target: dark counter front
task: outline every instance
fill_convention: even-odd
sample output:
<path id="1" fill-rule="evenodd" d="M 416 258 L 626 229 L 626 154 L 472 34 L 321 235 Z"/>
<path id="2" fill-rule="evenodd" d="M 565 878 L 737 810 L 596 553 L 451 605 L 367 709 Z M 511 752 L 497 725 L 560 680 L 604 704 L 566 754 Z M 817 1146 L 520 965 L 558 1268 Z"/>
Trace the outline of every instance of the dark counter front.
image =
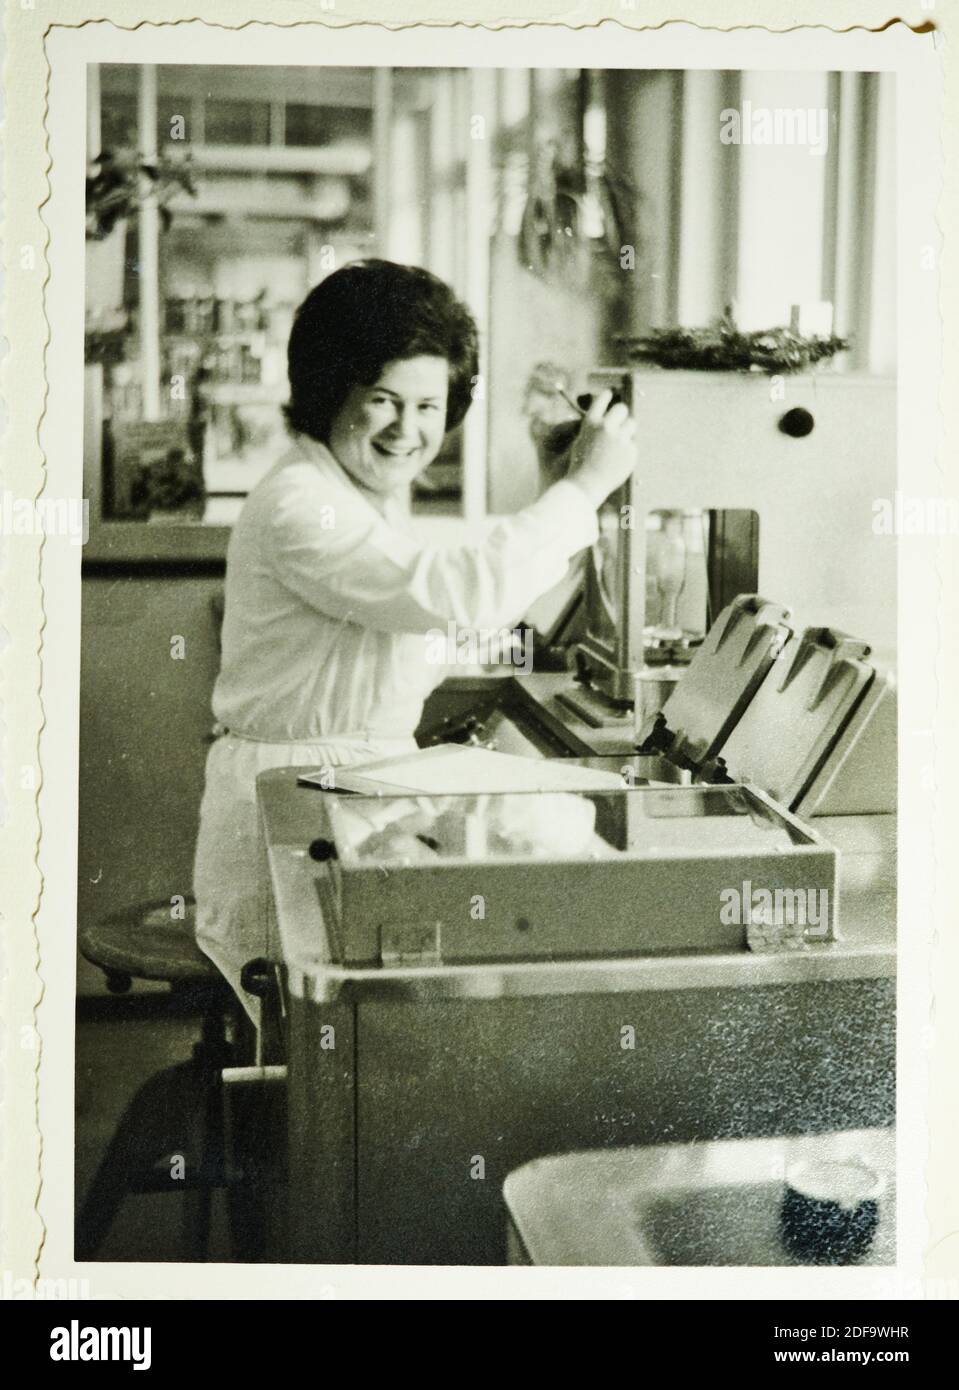
<path id="1" fill-rule="evenodd" d="M 290 1162 L 288 1259 L 305 1262 L 498 1264 L 506 1261 L 506 1215 L 501 1188 L 507 1173 L 539 1155 L 618 1146 L 817 1132 L 890 1125 L 895 1116 L 894 825 L 888 817 L 848 818 L 834 830 L 845 846 L 840 873 L 840 941 L 795 954 L 754 954 L 748 951 L 608 959 L 345 969 L 331 960 L 307 845 L 316 833 L 318 792 L 295 786 L 296 769 L 263 774 L 258 793 L 272 886 L 272 947 L 284 981 L 285 1035 L 289 1068 Z"/>
<path id="2" fill-rule="evenodd" d="M 894 982 L 874 979 L 738 990 L 700 990 L 408 1003 L 371 1000 L 323 1007 L 293 999 L 290 1013 L 291 1259 L 308 1262 L 504 1264 L 506 1221 L 501 1188 L 508 1172 L 541 1155 L 617 1146 L 824 1131 L 891 1124 L 894 1118 Z M 336 1027 L 337 1052 L 323 1052 L 320 1029 Z M 623 1048 L 624 1028 L 635 1028 L 635 1047 Z"/>

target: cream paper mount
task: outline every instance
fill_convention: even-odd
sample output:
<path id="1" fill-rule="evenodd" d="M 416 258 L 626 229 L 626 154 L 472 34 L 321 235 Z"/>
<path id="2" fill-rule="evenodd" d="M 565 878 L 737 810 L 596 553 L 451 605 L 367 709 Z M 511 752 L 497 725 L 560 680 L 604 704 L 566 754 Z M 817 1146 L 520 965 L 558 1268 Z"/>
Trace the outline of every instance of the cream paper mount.
<path id="1" fill-rule="evenodd" d="M 581 4 L 564 13 L 529 0 L 518 15 L 494 3 L 463 5 L 243 2 L 208 0 L 186 14 L 181 4 L 75 0 L 9 0 L 6 11 L 5 239 L 4 486 L 14 504 L 41 498 L 75 504 L 84 494 L 82 451 L 85 115 L 87 64 L 236 64 L 528 68 L 886 71 L 895 73 L 897 336 L 899 347 L 899 487 L 914 497 L 955 497 L 959 402 L 945 384 L 957 379 L 956 257 L 946 254 L 956 234 L 959 116 L 954 5 L 916 7 L 906 24 L 877 0 L 804 0 L 803 6 L 733 1 L 721 13 L 709 2 Z M 264 1295 L 262 1271 L 241 1265 L 79 1264 L 74 1260 L 74 995 L 77 913 L 81 567 L 84 550 L 69 532 L 10 525 L 3 541 L 2 771 L 3 991 L 0 1252 L 3 1297 L 250 1298 Z M 955 702 L 959 594 L 955 536 L 899 536 L 900 693 L 899 1260 L 894 1269 L 511 1270 L 508 1288 L 512 1296 L 884 1298 L 955 1297 L 959 1286 L 959 1195 L 953 1182 L 957 1121 L 953 1104 L 959 951 L 952 883 L 957 745 L 950 719 Z M 416 1269 L 283 1266 L 270 1270 L 271 1296 L 340 1298 L 409 1295 L 502 1296 L 505 1272 L 495 1269 Z M 471 211 L 482 214 L 483 189 L 470 187 Z"/>

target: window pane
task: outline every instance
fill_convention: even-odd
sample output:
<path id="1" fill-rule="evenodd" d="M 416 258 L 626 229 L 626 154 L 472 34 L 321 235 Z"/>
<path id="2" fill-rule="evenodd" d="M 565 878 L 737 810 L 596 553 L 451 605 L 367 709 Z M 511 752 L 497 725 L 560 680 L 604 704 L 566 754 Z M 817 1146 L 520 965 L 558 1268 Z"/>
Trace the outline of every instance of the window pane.
<path id="1" fill-rule="evenodd" d="M 290 103 L 286 107 L 285 130 L 285 143 L 290 146 L 323 146 L 344 138 L 358 138 L 370 140 L 372 132 L 372 112 L 366 109 L 342 108 Z"/>
<path id="2" fill-rule="evenodd" d="M 116 93 L 105 93 L 101 104 L 101 149 L 114 151 L 123 148 L 135 149 L 137 144 L 137 101 L 135 95 Z M 94 155 L 101 151 L 93 151 Z"/>
<path id="3" fill-rule="evenodd" d="M 207 99 L 205 106 L 205 142 L 211 144 L 264 145 L 269 143 L 269 103 L 221 99 Z"/>

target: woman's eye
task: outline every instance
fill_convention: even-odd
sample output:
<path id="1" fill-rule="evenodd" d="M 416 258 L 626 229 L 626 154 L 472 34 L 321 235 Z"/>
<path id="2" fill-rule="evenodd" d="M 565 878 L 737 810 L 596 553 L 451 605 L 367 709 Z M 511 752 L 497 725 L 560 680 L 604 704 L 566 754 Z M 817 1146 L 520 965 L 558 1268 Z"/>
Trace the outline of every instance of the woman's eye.
<path id="1" fill-rule="evenodd" d="M 420 405 L 420 411 L 436 411 L 438 408 L 437 404 L 432 402 L 425 402 Z"/>

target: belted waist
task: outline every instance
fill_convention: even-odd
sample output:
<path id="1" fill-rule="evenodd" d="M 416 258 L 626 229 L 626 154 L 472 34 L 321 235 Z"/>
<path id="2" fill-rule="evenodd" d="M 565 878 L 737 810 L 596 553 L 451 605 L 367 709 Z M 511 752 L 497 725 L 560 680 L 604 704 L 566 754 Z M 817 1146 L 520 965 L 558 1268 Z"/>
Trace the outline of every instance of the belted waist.
<path id="1" fill-rule="evenodd" d="M 319 733 L 310 736 L 278 735 L 268 736 L 216 722 L 212 730 L 214 738 L 230 737 L 257 744 L 300 745 L 306 746 L 347 744 L 351 745 L 364 744 L 408 746 L 415 743 L 413 735 L 383 735 L 370 730 L 340 732 L 327 734 Z"/>

